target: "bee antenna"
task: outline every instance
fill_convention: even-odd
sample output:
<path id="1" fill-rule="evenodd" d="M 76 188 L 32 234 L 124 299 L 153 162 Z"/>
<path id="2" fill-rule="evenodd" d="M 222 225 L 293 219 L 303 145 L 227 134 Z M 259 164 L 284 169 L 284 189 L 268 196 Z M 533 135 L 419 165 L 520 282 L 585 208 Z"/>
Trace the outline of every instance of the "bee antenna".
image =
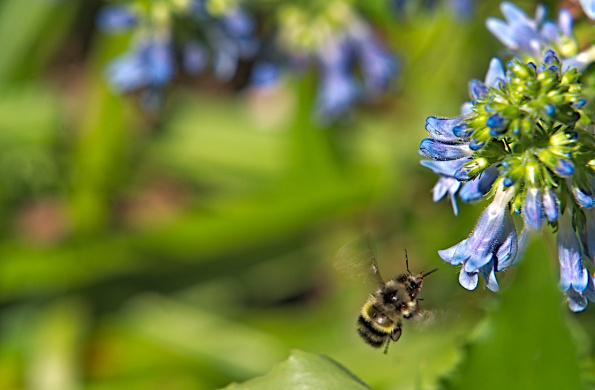
<path id="1" fill-rule="evenodd" d="M 434 272 L 438 270 L 438 268 L 434 269 L 422 275 L 422 279 L 426 277 Z"/>
<path id="2" fill-rule="evenodd" d="M 411 270 L 410 272 L 408 264 L 408 259 L 407 250 L 405 249 L 406 264 L 406 268 L 408 273 L 411 274 Z"/>

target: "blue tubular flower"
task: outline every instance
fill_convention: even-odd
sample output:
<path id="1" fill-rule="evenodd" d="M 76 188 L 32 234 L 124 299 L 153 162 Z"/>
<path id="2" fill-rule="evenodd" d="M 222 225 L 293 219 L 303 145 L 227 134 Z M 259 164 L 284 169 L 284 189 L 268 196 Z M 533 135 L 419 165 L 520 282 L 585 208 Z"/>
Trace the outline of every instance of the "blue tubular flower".
<path id="1" fill-rule="evenodd" d="M 567 67 L 575 67 L 581 70 L 589 64 L 583 63 L 578 53 L 578 46 L 573 37 L 573 24 L 572 15 L 568 9 L 561 8 L 558 15 L 558 21 L 545 19 L 546 9 L 544 5 L 538 5 L 535 19 L 531 19 L 517 6 L 508 2 L 502 2 L 501 10 L 505 17 L 506 21 L 495 18 L 487 18 L 486 23 L 487 28 L 505 45 L 522 56 L 529 55 L 536 61 L 541 60 L 544 52 L 549 49 L 555 49 L 564 59 Z"/>
<path id="2" fill-rule="evenodd" d="M 440 200 L 448 193 L 452 206 L 454 215 L 458 215 L 458 207 L 455 195 L 461 186 L 461 182 L 453 178 L 449 177 L 443 176 L 438 181 L 432 190 L 433 196 L 433 201 L 437 202 Z"/>
<path id="3" fill-rule="evenodd" d="M 573 287 L 564 293 L 566 294 L 569 306 L 570 309 L 575 312 L 579 312 L 585 310 L 588 304 L 588 301 L 595 301 L 595 275 L 588 275 L 588 282 L 587 286 L 585 290 L 581 292 L 576 291 Z"/>
<path id="4" fill-rule="evenodd" d="M 465 163 L 472 161 L 469 157 L 459 159 L 443 161 L 421 161 L 420 164 L 425 167 L 431 169 L 435 173 L 439 174 L 443 176 L 454 178 L 459 175 L 456 174 L 461 171 Z"/>
<path id="5" fill-rule="evenodd" d="M 589 184 L 585 183 L 571 183 L 571 191 L 574 198 L 578 205 L 584 208 L 592 208 L 595 204 L 595 199 L 592 191 Z"/>
<path id="6" fill-rule="evenodd" d="M 577 303 L 577 294 L 580 295 L 586 290 L 589 283 L 590 276 L 583 264 L 583 257 L 580 243 L 572 226 L 571 218 L 568 212 L 560 218 L 559 229 L 557 236 L 557 243 L 560 268 L 560 289 L 568 295 L 573 297 L 575 304 Z M 576 307 L 583 306 L 577 304 Z"/>
<path id="7" fill-rule="evenodd" d="M 495 18 L 489 18 L 485 21 L 487 27 L 501 42 L 512 50 L 524 52 L 539 59 L 546 48 L 553 47 L 563 53 L 565 57 L 576 54 L 576 44 L 572 39 L 572 18 L 568 10 L 564 9 L 560 11 L 558 24 L 550 20 L 545 19 L 546 10 L 544 5 L 538 5 L 535 19 L 531 19 L 517 6 L 508 2 L 503 2 L 500 7 L 506 21 Z"/>
<path id="8" fill-rule="evenodd" d="M 502 264 L 510 264 L 516 256 L 517 250 L 517 243 L 516 230 L 511 217 L 507 210 L 507 205 L 514 194 L 514 189 L 504 190 L 502 184 L 498 190 L 493 201 L 484 211 L 470 236 L 453 247 L 438 252 L 443 260 L 454 265 L 462 265 L 459 282 L 467 289 L 474 289 L 477 285 L 477 274 L 481 273 L 488 287 L 495 292 L 498 288 L 494 272 L 502 270 Z"/>
<path id="9" fill-rule="evenodd" d="M 462 116 L 454 118 L 450 118 L 428 117 L 426 121 L 426 129 L 432 139 L 445 143 L 451 143 L 462 142 L 465 140 L 461 138 L 461 134 L 464 133 L 465 124 Z M 459 135 L 455 135 L 456 131 Z"/>
<path id="10" fill-rule="evenodd" d="M 543 199 L 541 191 L 539 188 L 529 187 L 526 191 L 523 213 L 523 217 L 526 228 L 530 230 L 540 230 L 543 225 L 545 219 L 545 215 L 543 207 Z"/>
<path id="11" fill-rule="evenodd" d="M 549 222 L 553 222 L 557 220 L 559 215 L 559 201 L 556 195 L 553 190 L 549 187 L 545 187 L 543 195 L 543 202 L 542 200 L 544 212 Z"/>
<path id="12" fill-rule="evenodd" d="M 513 4 L 508 2 L 502 2 L 500 8 L 506 20 L 505 21 L 495 18 L 488 18 L 486 21 L 486 27 L 506 46 L 514 50 L 522 50 L 539 56 L 543 39 L 539 32 L 539 24 L 544 13 L 543 6 L 539 6 L 537 14 L 536 20 L 529 19 L 525 13 L 520 8 Z"/>
<path id="13" fill-rule="evenodd" d="M 472 153 L 468 145 L 462 144 L 447 144 L 431 139 L 424 139 L 420 145 L 420 155 L 430 159 L 439 160 L 451 160 L 463 158 L 471 155 Z"/>
<path id="14" fill-rule="evenodd" d="M 483 172 L 476 178 L 463 184 L 458 194 L 461 200 L 467 203 L 478 200 L 488 193 L 499 174 L 497 167 L 490 167 Z"/>
<path id="15" fill-rule="evenodd" d="M 472 155 L 474 151 L 481 149 L 485 146 L 485 142 L 470 138 L 474 129 L 467 127 L 467 119 L 471 112 L 470 108 L 468 113 L 454 118 L 445 118 L 432 116 L 427 118 L 425 127 L 431 137 L 421 142 L 419 154 L 433 161 L 421 161 L 422 165 L 447 178 L 454 178 L 466 182 L 463 186 L 456 186 L 452 185 L 448 188 L 458 190 L 458 195 L 465 203 L 478 200 L 487 193 L 500 173 L 495 167 L 484 171 L 473 172 L 464 165 L 472 161 L 468 157 Z M 477 80 L 472 80 L 469 85 L 470 95 L 473 101 L 483 98 L 489 93 L 489 88 L 495 88 L 504 83 L 507 77 L 501 62 L 496 58 L 492 58 L 484 82 Z M 458 211 L 454 197 L 455 192 L 448 192 L 456 215 Z M 440 200 L 443 196 L 434 196 L 434 201 Z M 444 182 L 437 184 L 435 188 L 443 187 Z"/>

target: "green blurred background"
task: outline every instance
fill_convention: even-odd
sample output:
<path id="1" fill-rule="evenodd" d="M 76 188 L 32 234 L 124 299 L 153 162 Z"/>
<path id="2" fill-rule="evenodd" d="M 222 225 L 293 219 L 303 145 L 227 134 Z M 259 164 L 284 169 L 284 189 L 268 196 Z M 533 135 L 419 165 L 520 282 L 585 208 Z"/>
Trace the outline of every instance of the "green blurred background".
<path id="1" fill-rule="evenodd" d="M 490 388 L 490 380 L 499 380 L 497 388 L 574 388 L 593 385 L 594 309 L 571 315 L 557 290 L 555 242 L 549 234 L 534 237 L 520 266 L 498 276 L 503 290 L 496 295 L 481 287 L 471 293 L 459 286 L 457 269 L 442 262 L 436 252 L 460 241 L 470 232 L 485 204 L 463 205 L 457 218 L 446 200 L 434 205 L 430 191 L 437 177 L 419 165 L 418 149 L 427 115 L 455 116 L 466 99 L 469 79 L 483 79 L 490 57 L 508 55 L 483 26 L 486 15 L 500 16 L 497 2 L 479 2 L 476 17 L 463 22 L 441 8 L 397 18 L 384 12 L 383 1 L 362 2 L 361 11 L 374 23 L 401 60 L 402 73 L 386 98 L 377 105 L 358 108 L 348 123 L 320 130 L 312 121 L 314 75 L 289 76 L 278 90 L 258 91 L 217 83 L 210 76 L 180 80 L 169 90 L 162 114 L 143 113 L 134 96 L 117 96 L 105 84 L 103 66 L 127 47 L 129 35 L 107 36 L 94 28 L 94 16 L 102 1 L 1 0 L 0 13 L 0 389 L 215 389 L 265 374 L 296 349 L 328 355 L 375 389 Z M 376 286 L 365 283 L 360 275 L 341 271 L 351 259 L 336 258 L 338 249 L 366 234 L 373 238 L 381 271 L 387 278 L 405 270 L 404 249 L 408 251 L 412 272 L 441 268 L 425 282 L 422 305 L 431 311 L 430 320 L 417 324 L 406 322 L 402 339 L 385 354 L 364 344 L 355 333 L 355 320 L 367 296 Z M 519 4 L 532 13 L 536 2 L 526 1 Z M 548 374 L 561 378 L 561 387 L 548 380 Z"/>

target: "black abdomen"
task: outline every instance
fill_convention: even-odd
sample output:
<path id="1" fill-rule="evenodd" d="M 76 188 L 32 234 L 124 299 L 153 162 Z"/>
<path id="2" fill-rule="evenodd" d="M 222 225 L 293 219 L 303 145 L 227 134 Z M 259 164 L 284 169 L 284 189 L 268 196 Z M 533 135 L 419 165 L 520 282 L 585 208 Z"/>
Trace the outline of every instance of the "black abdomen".
<path id="1" fill-rule="evenodd" d="M 362 315 L 359 315 L 357 323 L 357 329 L 358 333 L 362 338 L 365 342 L 374 347 L 378 348 L 382 346 L 386 341 L 389 336 L 390 338 L 390 333 L 384 333 L 373 327 L 373 325 L 370 321 L 365 319 Z"/>

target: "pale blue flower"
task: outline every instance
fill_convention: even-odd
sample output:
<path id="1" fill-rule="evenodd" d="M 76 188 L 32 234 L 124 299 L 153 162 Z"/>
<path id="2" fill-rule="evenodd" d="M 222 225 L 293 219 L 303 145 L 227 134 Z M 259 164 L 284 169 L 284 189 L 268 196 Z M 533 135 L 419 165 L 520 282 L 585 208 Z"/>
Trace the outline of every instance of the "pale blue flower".
<path id="1" fill-rule="evenodd" d="M 526 228 L 533 231 L 540 230 L 545 221 L 545 212 L 543 206 L 543 196 L 541 190 L 535 187 L 529 187 L 526 191 L 523 213 L 523 218 Z"/>
<path id="2" fill-rule="evenodd" d="M 577 311 L 583 310 L 586 306 L 587 300 L 580 297 L 587 298 L 593 295 L 591 290 L 585 291 L 592 282 L 592 278 L 588 271 L 584 265 L 582 248 L 579 240 L 573 228 L 570 213 L 566 212 L 559 220 L 559 226 L 557 236 L 557 240 L 558 254 L 560 266 L 560 280 L 559 284 L 560 288 L 569 298 L 569 302 L 572 310 Z"/>
<path id="3" fill-rule="evenodd" d="M 579 0 L 580 3 L 585 13 L 589 19 L 594 20 L 595 20 L 595 0 Z"/>
<path id="4" fill-rule="evenodd" d="M 477 275 L 482 274 L 487 287 L 495 292 L 499 288 L 494 274 L 505 268 L 513 262 L 516 256 L 518 248 L 516 229 L 510 215 L 507 211 L 507 205 L 514 193 L 513 189 L 504 190 L 501 185 L 492 203 L 485 209 L 470 236 L 455 246 L 438 252 L 443 260 L 454 265 L 462 265 L 459 282 L 467 289 L 474 289 L 477 285 Z"/>
<path id="5" fill-rule="evenodd" d="M 136 25 L 138 21 L 138 15 L 129 7 L 118 5 L 110 5 L 101 9 L 97 15 L 96 22 L 99 28 L 105 31 L 121 31 L 129 29 Z"/>
<path id="6" fill-rule="evenodd" d="M 140 42 L 135 46 L 133 50 L 121 56 L 108 65 L 107 70 L 108 77 L 112 84 L 121 92 L 127 92 L 145 87 L 152 88 L 159 88 L 168 83 L 173 79 L 175 72 L 173 53 L 169 40 L 166 38 L 160 39 L 156 36 L 155 39 Z"/>

